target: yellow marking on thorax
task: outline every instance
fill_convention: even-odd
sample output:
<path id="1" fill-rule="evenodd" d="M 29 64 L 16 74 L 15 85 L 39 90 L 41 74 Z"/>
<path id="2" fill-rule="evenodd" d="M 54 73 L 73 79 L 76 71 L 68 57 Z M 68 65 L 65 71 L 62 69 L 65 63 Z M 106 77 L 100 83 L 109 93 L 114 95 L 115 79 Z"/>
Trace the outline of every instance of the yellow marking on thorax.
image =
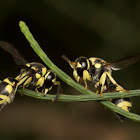
<path id="1" fill-rule="evenodd" d="M 100 58 L 94 57 L 92 57 L 88 59 L 92 62 L 92 66 L 93 65 L 95 64 L 95 60 L 98 60 L 102 62 L 102 63 L 106 63 L 106 61 Z"/>
<path id="2" fill-rule="evenodd" d="M 92 65 L 94 65 L 94 63 L 96 59 L 96 58 L 91 57 L 91 58 L 88 59 L 92 62 Z"/>
<path id="3" fill-rule="evenodd" d="M 38 71 L 38 68 L 37 68 L 33 66 L 30 68 L 36 71 Z"/>
<path id="4" fill-rule="evenodd" d="M 28 63 L 28 64 L 25 65 L 28 67 L 32 66 Z"/>
<path id="5" fill-rule="evenodd" d="M 102 65 L 98 63 L 97 63 L 93 66 L 95 66 L 95 68 L 99 69 Z"/>
<path id="6" fill-rule="evenodd" d="M 100 59 L 102 63 L 106 63 L 106 61 L 102 59 Z"/>
<path id="7" fill-rule="evenodd" d="M 8 92 L 9 94 L 13 91 L 13 87 L 12 86 L 8 84 L 5 88 Z"/>

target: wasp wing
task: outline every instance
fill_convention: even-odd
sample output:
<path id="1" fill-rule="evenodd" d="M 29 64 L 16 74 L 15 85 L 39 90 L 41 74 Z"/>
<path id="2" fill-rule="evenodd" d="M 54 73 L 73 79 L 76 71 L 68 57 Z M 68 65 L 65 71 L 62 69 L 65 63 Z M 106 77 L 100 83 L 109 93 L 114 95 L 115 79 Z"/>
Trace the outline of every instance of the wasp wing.
<path id="1" fill-rule="evenodd" d="M 107 66 L 111 67 L 112 70 L 120 70 L 129 66 L 133 64 L 138 62 L 139 60 L 140 62 L 140 53 L 134 56 L 132 56 L 118 60 L 115 61 L 111 63 L 107 63 L 103 66 L 105 67 L 109 67 Z"/>
<path id="2" fill-rule="evenodd" d="M 24 65 L 28 63 L 25 59 L 17 50 L 13 45 L 9 43 L 4 41 L 0 41 L 0 47 L 12 55 L 16 64 L 20 66 L 20 65 Z"/>

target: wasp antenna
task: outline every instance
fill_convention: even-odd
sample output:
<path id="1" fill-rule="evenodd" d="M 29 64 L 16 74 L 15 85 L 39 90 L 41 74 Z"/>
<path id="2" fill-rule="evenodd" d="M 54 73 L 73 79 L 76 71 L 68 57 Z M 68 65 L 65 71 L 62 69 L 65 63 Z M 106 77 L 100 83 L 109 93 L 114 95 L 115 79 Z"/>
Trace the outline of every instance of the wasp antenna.
<path id="1" fill-rule="evenodd" d="M 72 62 L 68 59 L 69 58 L 64 55 L 62 55 L 62 58 L 69 63 L 70 63 Z"/>
<path id="2" fill-rule="evenodd" d="M 65 61 L 69 63 L 69 65 L 73 68 L 75 66 L 75 62 L 69 61 L 71 60 L 67 59 L 69 58 L 64 55 L 62 55 L 62 57 Z"/>

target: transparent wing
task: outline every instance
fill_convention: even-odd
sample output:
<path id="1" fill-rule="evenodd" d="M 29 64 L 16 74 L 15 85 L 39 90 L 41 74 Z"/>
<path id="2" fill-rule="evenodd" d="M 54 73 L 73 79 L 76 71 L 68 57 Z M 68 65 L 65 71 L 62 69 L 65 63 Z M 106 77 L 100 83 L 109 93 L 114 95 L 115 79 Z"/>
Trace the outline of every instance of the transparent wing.
<path id="1" fill-rule="evenodd" d="M 29 74 L 31 74 L 35 73 L 35 70 L 34 70 L 29 67 L 25 65 L 20 65 L 20 68 L 23 69 L 27 70 L 27 71 L 31 73 Z"/>
<path id="2" fill-rule="evenodd" d="M 109 67 L 107 66 L 111 67 L 112 70 L 120 70 L 129 66 L 133 64 L 138 62 L 139 60 L 140 62 L 140 53 L 134 56 L 132 56 L 118 60 L 115 61 L 111 63 L 107 63 L 103 66 L 105 67 Z"/>
<path id="3" fill-rule="evenodd" d="M 25 59 L 17 50 L 13 45 L 9 43 L 4 41 L 0 41 L 0 47 L 9 53 L 13 56 L 14 60 L 15 61 L 17 65 L 24 65 L 28 63 Z"/>

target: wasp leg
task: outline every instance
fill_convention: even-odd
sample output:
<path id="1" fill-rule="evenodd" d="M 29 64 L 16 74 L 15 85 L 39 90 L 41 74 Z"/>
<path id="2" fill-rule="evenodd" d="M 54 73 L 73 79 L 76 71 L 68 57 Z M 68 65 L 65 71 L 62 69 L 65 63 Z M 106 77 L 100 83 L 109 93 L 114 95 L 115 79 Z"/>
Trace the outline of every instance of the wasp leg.
<path id="1" fill-rule="evenodd" d="M 101 77 L 99 83 L 100 86 L 101 84 L 100 96 L 100 98 L 103 92 L 106 79 L 107 75 L 107 72 L 104 72 Z"/>
<path id="2" fill-rule="evenodd" d="M 35 88 L 35 90 L 37 93 L 38 94 L 39 93 L 38 88 L 40 88 L 40 86 L 39 86 Z"/>
<path id="3" fill-rule="evenodd" d="M 17 89 L 19 85 L 20 84 L 17 84 L 14 91 L 14 96 L 15 96 Z"/>
<path id="4" fill-rule="evenodd" d="M 79 81 L 76 81 L 80 84 L 82 84 L 83 80 L 84 79 L 80 78 Z"/>
<path id="5" fill-rule="evenodd" d="M 24 93 L 24 87 L 25 89 L 26 85 L 30 85 L 28 84 L 32 81 L 32 77 L 28 77 L 26 81 L 24 82 L 23 87 L 22 94 L 21 94 L 23 97 Z"/>
<path id="6" fill-rule="evenodd" d="M 27 84 L 29 79 L 30 80 L 30 78 L 33 78 L 28 76 L 23 77 L 22 79 L 19 79 L 19 76 L 16 77 L 17 80 L 19 80 L 19 82 L 17 84 L 14 92 L 14 96 L 16 93 L 18 87 L 23 84 L 23 90 L 22 90 L 22 94 L 21 95 L 24 95 L 24 88 Z M 17 78 L 18 77 L 18 78 Z M 24 84 L 23 83 L 24 83 Z"/>
<path id="7" fill-rule="evenodd" d="M 98 81 L 96 84 L 95 90 L 96 88 L 96 94 L 99 94 L 101 90 L 101 86 Z"/>
<path id="8" fill-rule="evenodd" d="M 42 87 L 42 85 L 40 85 L 36 87 L 35 90 L 37 93 L 38 94 L 39 93 L 38 89 Z M 44 89 L 42 89 L 42 94 L 44 91 Z"/>
<path id="9" fill-rule="evenodd" d="M 130 91 L 126 90 L 123 88 L 118 84 L 117 83 L 109 73 L 107 71 L 107 76 L 108 76 L 113 85 L 115 85 L 118 91 L 124 91 L 128 92 Z"/>
<path id="10" fill-rule="evenodd" d="M 56 85 L 57 85 L 57 91 L 56 96 L 53 100 L 52 98 L 52 102 L 58 101 L 56 100 L 58 99 L 61 92 L 61 85 L 59 81 L 57 81 L 53 84 Z"/>
<path id="11" fill-rule="evenodd" d="M 41 92 L 44 93 L 45 89 L 43 88 Z"/>
<path id="12" fill-rule="evenodd" d="M 42 96 L 44 96 L 48 93 L 49 89 L 47 87 L 44 92 L 44 95 Z"/>
<path id="13" fill-rule="evenodd" d="M 35 90 L 38 94 L 39 92 L 37 89 L 42 87 L 44 83 L 45 80 L 44 77 L 43 77 L 39 78 L 39 79 L 36 84 L 35 86 L 36 86 Z"/>
<path id="14" fill-rule="evenodd" d="M 24 90 L 25 86 L 23 86 L 21 97 L 22 96 L 24 95 Z"/>
<path id="15" fill-rule="evenodd" d="M 88 71 L 86 70 L 84 70 L 83 73 L 83 80 L 85 84 L 85 90 L 87 90 L 88 86 L 87 87 L 87 82 L 85 81 L 89 80 L 90 82 L 91 77 L 90 79 L 90 75 Z"/>
<path id="16" fill-rule="evenodd" d="M 35 86 L 36 86 L 35 90 L 38 94 L 39 93 L 38 88 L 41 88 L 43 86 L 45 79 L 46 78 L 43 77 L 39 78 L 39 79 L 36 84 Z M 43 93 L 44 88 L 42 91 Z"/>
<path id="17" fill-rule="evenodd" d="M 81 83 L 83 80 L 78 74 L 76 70 L 74 68 L 73 71 L 73 75 L 75 79 L 78 83 Z"/>

